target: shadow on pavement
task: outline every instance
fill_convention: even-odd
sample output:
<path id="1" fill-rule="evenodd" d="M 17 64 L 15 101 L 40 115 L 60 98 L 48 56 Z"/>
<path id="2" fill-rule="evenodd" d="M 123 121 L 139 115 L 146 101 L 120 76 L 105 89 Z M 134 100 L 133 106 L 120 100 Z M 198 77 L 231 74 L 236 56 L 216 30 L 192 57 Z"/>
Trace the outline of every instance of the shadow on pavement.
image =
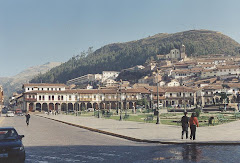
<path id="1" fill-rule="evenodd" d="M 46 146 L 30 147 L 26 147 L 26 163 L 35 162 L 63 163 L 68 162 L 99 162 L 110 163 L 114 162 L 118 163 L 123 162 L 129 163 L 136 162 L 140 163 L 157 162 L 217 162 L 238 162 L 238 156 L 240 153 L 240 146 L 208 146 L 186 145 L 163 145 L 145 146 L 147 145 L 139 146 L 89 146 L 81 145 L 79 146 Z M 234 151 L 234 153 L 231 152 Z"/>

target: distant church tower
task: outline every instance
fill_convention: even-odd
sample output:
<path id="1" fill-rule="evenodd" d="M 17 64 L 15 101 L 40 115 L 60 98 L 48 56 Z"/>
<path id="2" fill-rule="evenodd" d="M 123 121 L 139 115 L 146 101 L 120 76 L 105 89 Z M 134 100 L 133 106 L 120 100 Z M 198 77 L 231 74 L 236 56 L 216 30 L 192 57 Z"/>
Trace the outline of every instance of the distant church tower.
<path id="1" fill-rule="evenodd" d="M 185 45 L 182 44 L 180 48 L 181 59 L 187 58 L 187 56 L 185 52 Z"/>

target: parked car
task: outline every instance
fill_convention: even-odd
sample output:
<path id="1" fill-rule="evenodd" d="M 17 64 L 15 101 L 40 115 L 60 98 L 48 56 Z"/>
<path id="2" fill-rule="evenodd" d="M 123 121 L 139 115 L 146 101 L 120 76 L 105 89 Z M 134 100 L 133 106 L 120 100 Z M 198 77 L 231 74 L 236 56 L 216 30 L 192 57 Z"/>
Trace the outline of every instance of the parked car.
<path id="1" fill-rule="evenodd" d="M 14 117 L 14 112 L 12 111 L 7 111 L 6 116 L 7 117 Z"/>
<path id="2" fill-rule="evenodd" d="M 0 162 L 6 161 L 9 162 L 24 162 L 25 160 L 25 151 L 24 147 L 22 143 L 22 137 L 23 139 L 24 135 L 18 135 L 17 131 L 12 127 L 2 127 L 4 128 L 0 128 Z"/>
<path id="3" fill-rule="evenodd" d="M 23 113 L 21 109 L 16 109 L 15 112 L 15 114 L 19 116 L 23 116 Z"/>

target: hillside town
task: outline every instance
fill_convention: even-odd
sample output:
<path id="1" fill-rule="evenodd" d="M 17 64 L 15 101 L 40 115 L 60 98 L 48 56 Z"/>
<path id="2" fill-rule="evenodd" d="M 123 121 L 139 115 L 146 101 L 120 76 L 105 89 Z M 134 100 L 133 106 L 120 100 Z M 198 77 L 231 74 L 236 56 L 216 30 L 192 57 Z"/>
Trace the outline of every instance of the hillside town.
<path id="1" fill-rule="evenodd" d="M 79 111 L 93 109 L 109 110 L 114 109 L 116 110 L 121 109 L 125 110 L 130 109 L 134 112 L 140 107 L 138 103 L 142 100 L 148 101 L 144 108 L 154 108 L 159 102 L 160 109 L 163 108 L 178 110 L 183 110 L 197 108 L 205 109 L 206 108 L 218 109 L 222 107 L 225 109 L 239 110 L 239 104 L 240 100 L 239 93 L 240 84 L 239 80 L 240 68 L 240 58 L 221 54 L 214 54 L 198 57 L 188 57 L 185 51 L 185 46 L 183 45 L 178 49 L 173 49 L 167 54 L 158 54 L 157 59 L 148 61 L 143 65 L 139 65 L 120 71 L 122 72 L 112 71 L 103 71 L 102 74 L 89 74 L 69 80 L 65 84 L 41 83 L 29 83 L 23 84 L 23 89 L 22 94 L 15 94 L 10 100 L 10 105 L 11 109 L 20 109 L 31 112 L 40 111 L 50 112 L 54 110 L 60 112 L 60 111 L 67 112 Z M 125 80 L 119 77 L 125 77 L 120 74 L 133 74 L 135 73 L 142 74 L 142 78 L 131 80 L 133 79 Z"/>

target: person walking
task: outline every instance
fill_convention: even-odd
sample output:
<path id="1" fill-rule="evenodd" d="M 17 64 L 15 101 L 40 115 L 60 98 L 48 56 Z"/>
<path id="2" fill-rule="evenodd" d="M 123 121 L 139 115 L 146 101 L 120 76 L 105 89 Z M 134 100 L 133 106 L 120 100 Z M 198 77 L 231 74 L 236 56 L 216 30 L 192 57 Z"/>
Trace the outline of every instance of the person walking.
<path id="1" fill-rule="evenodd" d="M 181 118 L 182 128 L 182 137 L 181 137 L 183 140 L 184 132 L 186 132 L 186 139 L 188 139 L 188 131 L 189 121 L 189 117 L 187 116 L 187 112 L 184 112 L 184 116 Z"/>
<path id="2" fill-rule="evenodd" d="M 28 112 L 25 116 L 26 116 L 26 120 L 27 126 L 29 125 L 30 115 Z"/>
<path id="3" fill-rule="evenodd" d="M 196 132 L 196 127 L 200 127 L 199 126 L 198 120 L 195 113 L 192 113 L 191 117 L 189 121 L 190 129 L 191 130 L 190 139 L 191 139 L 195 140 Z"/>

